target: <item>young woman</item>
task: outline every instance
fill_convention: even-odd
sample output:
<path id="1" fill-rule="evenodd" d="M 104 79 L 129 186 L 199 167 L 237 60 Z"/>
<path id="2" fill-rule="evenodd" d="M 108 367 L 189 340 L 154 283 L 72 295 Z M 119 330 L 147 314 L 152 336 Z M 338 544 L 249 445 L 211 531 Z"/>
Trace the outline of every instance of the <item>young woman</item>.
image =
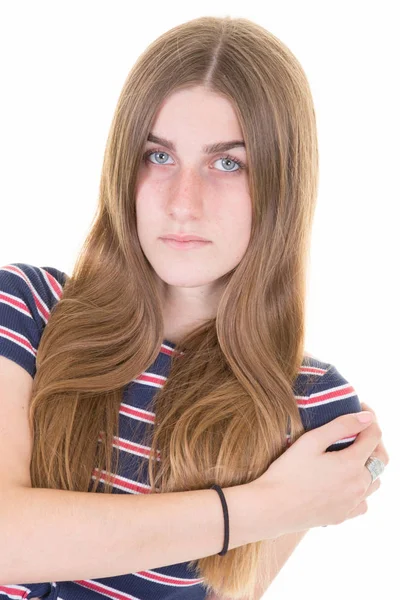
<path id="1" fill-rule="evenodd" d="M 366 498 L 380 486 L 368 461 L 381 468 L 389 461 L 376 420 L 363 424 L 356 418 L 362 407 L 353 387 L 333 365 L 304 352 L 307 261 L 317 193 L 318 159 L 315 113 L 308 82 L 298 61 L 283 43 L 257 24 L 245 19 L 203 17 L 173 28 L 150 45 L 131 69 L 119 99 L 106 148 L 97 214 L 71 276 L 55 268 L 13 262 L 0 269 L 0 382 L 2 390 L 0 452 L 0 528 L 4 542 L 0 564 L 0 593 L 11 598 L 90 599 L 95 597 L 180 598 L 259 598 L 291 550 L 309 528 L 342 522 L 366 512 Z"/>

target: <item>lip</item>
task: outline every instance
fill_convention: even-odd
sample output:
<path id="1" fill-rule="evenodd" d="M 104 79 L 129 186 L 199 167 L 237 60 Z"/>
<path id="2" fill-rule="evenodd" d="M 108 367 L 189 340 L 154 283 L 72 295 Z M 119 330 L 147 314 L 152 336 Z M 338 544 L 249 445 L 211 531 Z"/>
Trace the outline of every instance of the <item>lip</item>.
<path id="1" fill-rule="evenodd" d="M 179 241 L 174 239 L 160 238 L 161 241 L 166 245 L 174 249 L 179 250 L 189 250 L 203 247 L 207 246 L 211 242 L 206 240 L 199 240 Z"/>
<path id="2" fill-rule="evenodd" d="M 161 240 L 162 239 L 170 239 L 181 242 L 196 241 L 202 241 L 206 242 L 210 241 L 206 239 L 196 235 L 187 234 L 183 235 L 169 234 L 171 235 L 162 236 Z"/>

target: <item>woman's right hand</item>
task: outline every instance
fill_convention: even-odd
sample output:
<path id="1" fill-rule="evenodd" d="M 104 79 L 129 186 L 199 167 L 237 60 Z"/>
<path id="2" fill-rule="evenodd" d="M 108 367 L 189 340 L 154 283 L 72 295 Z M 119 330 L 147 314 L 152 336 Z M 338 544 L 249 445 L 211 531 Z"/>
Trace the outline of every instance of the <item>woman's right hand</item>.
<path id="1" fill-rule="evenodd" d="M 373 455 L 388 465 L 389 457 L 381 441 L 382 433 L 374 413 L 370 408 L 373 418 L 369 423 L 361 423 L 357 418 L 360 413 L 342 415 L 322 426 L 306 432 L 269 466 L 263 475 L 248 484 L 261 500 L 273 496 L 278 510 L 272 525 L 270 513 L 265 515 L 265 539 L 272 538 L 288 533 L 306 530 L 313 527 L 338 524 L 367 512 L 366 497 L 375 492 L 380 486 L 379 476 L 372 484 L 372 477 L 365 464 L 368 458 Z M 348 447 L 341 450 L 325 452 L 332 443 L 356 435 L 355 441 Z M 270 505 L 266 504 L 266 511 L 270 510 Z"/>

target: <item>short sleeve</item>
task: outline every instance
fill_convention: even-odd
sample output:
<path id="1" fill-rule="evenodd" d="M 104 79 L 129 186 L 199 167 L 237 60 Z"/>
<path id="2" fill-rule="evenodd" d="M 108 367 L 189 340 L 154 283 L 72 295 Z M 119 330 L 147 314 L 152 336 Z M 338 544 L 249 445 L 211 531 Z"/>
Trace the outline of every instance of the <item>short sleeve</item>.
<path id="1" fill-rule="evenodd" d="M 13 263 L 0 267 L 0 355 L 14 361 L 22 367 L 34 378 L 36 371 L 36 355 L 43 330 L 48 321 L 52 309 L 62 295 L 62 291 L 67 275 L 54 267 L 40 267 L 24 263 Z"/>
<path id="2" fill-rule="evenodd" d="M 36 372 L 36 355 L 42 333 L 47 322 L 52 308 L 60 298 L 62 294 L 62 287 L 68 277 L 65 273 L 53 267 L 39 267 L 24 263 L 13 263 L 0 267 L 0 355 L 12 360 L 24 368 L 33 378 Z M 0 584 L 0 597 L 29 600 L 36 597 L 51 600 L 58 598 L 57 590 L 59 586 L 54 582 L 43 582 L 45 583 Z"/>
<path id="3" fill-rule="evenodd" d="M 309 392 L 307 410 L 307 417 L 308 429 L 317 428 L 343 415 L 362 411 L 361 404 L 355 389 L 342 373 L 332 364 L 328 364 L 327 368 L 312 386 Z M 341 450 L 351 445 L 355 440 L 357 436 L 352 436 L 337 441 L 326 449 L 329 451 Z"/>

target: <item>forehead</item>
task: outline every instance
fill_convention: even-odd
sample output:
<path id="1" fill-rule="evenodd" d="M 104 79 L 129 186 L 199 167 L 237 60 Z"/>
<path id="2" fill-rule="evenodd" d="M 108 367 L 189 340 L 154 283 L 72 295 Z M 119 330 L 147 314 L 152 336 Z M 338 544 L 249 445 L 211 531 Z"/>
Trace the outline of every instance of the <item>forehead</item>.
<path id="1" fill-rule="evenodd" d="M 184 141 L 190 139 L 196 140 L 196 146 L 200 145 L 204 152 L 219 151 L 210 147 L 216 143 L 232 141 L 241 142 L 240 146 L 245 147 L 241 127 L 234 107 L 228 99 L 220 95 L 200 87 L 176 91 L 166 98 L 160 106 L 153 120 L 149 137 L 149 141 L 160 140 L 167 141 L 171 144 L 162 144 L 173 150 L 178 146 L 180 140 Z"/>

